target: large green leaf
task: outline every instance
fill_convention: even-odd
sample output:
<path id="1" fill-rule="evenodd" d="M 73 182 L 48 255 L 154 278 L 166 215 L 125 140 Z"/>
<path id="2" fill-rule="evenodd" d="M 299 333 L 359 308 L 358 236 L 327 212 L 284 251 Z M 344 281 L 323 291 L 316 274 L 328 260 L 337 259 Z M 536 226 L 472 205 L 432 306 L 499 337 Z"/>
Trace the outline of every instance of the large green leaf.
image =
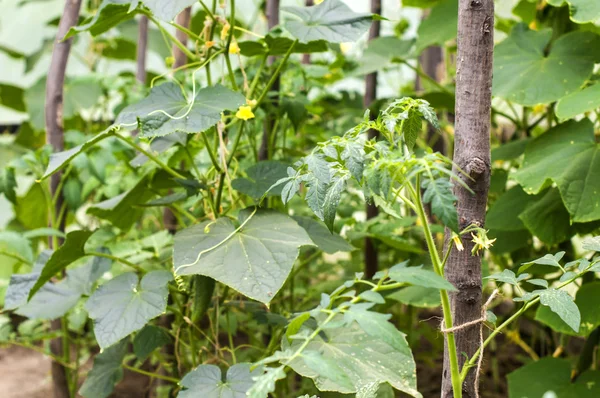
<path id="1" fill-rule="evenodd" d="M 560 36 L 551 46 L 550 51 L 546 54 L 546 49 L 552 36 L 552 31 L 548 29 L 537 31 L 531 31 L 525 26 L 521 24 L 514 27 L 509 37 L 495 47 L 494 64 L 493 94 L 520 104 L 529 106 L 541 103 L 550 103 L 576 91 L 591 76 L 595 62 L 600 62 L 600 36 L 590 32 L 577 31 Z"/>
<path id="2" fill-rule="evenodd" d="M 362 75 L 378 71 L 387 66 L 391 65 L 393 61 L 410 59 L 415 57 L 414 46 L 416 40 L 402 40 L 395 36 L 383 36 L 369 41 L 368 46 L 358 61 L 359 65 L 357 69 L 351 73 L 354 75 Z"/>
<path id="3" fill-rule="evenodd" d="M 576 332 L 579 332 L 581 317 L 578 307 L 574 302 L 573 298 L 569 294 L 563 290 L 559 290 L 551 288 L 539 292 L 541 304 L 548 307 L 553 312 L 557 315 L 572 329 Z"/>
<path id="4" fill-rule="evenodd" d="M 224 380 L 220 368 L 214 365 L 201 365 L 184 376 L 180 383 L 183 388 L 176 397 L 181 398 L 193 398 L 201 396 L 204 398 L 246 398 L 246 393 L 254 383 L 253 378 L 262 374 L 262 369 L 258 368 L 251 371 L 251 364 L 245 363 L 232 365 L 228 370 Z"/>
<path id="5" fill-rule="evenodd" d="M 47 168 L 42 178 L 45 179 L 63 168 L 73 160 L 78 155 L 86 151 L 100 141 L 111 136 L 114 132 L 114 128 L 111 127 L 98 134 L 82 144 L 68 150 L 51 154 Z"/>
<path id="6" fill-rule="evenodd" d="M 509 394 L 509 398 L 538 397 L 577 398 L 595 398 L 600 396 L 600 372 L 595 370 L 591 371 L 587 371 L 578 376 L 574 382 L 570 382 L 572 373 L 571 365 L 568 359 L 546 357 L 518 369 L 508 375 Z"/>
<path id="7" fill-rule="evenodd" d="M 539 200 L 534 203 L 529 205 L 519 216 L 519 218 L 531 233 L 536 236 L 545 243 L 551 245 L 563 242 L 571 237 L 571 225 L 570 216 L 563 203 L 559 191 L 555 188 L 549 188 L 546 192 Z"/>
<path id="8" fill-rule="evenodd" d="M 596 109 L 600 108 L 600 84 L 594 84 L 594 85 L 587 87 L 580 91 L 577 91 L 561 99 L 556 106 L 556 115 L 561 119 L 570 119 L 583 113 L 592 111 Z"/>
<path id="9" fill-rule="evenodd" d="M 144 361 L 148 358 L 153 351 L 171 342 L 172 340 L 168 332 L 163 329 L 153 325 L 146 325 L 135 337 L 133 343 L 133 349 L 136 356 L 139 360 Z"/>
<path id="10" fill-rule="evenodd" d="M 417 32 L 416 51 L 419 53 L 429 46 L 436 45 L 442 45 L 446 42 L 455 38 L 457 34 L 458 16 L 458 0 L 445 0 L 432 7 L 431 11 L 427 18 L 420 23 Z"/>
<path id="11" fill-rule="evenodd" d="M 388 273 L 390 279 L 396 282 L 406 283 L 417 286 L 453 291 L 457 290 L 452 284 L 432 271 L 424 269 L 421 267 L 407 267 L 404 262 L 391 268 Z"/>
<path id="12" fill-rule="evenodd" d="M 596 0 L 547 0 L 548 4 L 559 7 L 567 3 L 569 6 L 571 16 L 571 20 L 577 23 L 583 24 L 591 22 L 599 26 L 600 22 L 600 3 Z"/>
<path id="13" fill-rule="evenodd" d="M 452 184 L 449 180 L 441 178 L 437 178 L 432 180 L 426 179 L 422 181 L 422 187 L 424 190 L 423 197 L 423 201 L 430 204 L 432 213 L 442 221 L 442 223 L 453 231 L 458 232 L 458 214 L 455 205 L 456 200 L 457 200 L 452 191 Z"/>
<path id="14" fill-rule="evenodd" d="M 324 377 L 321 373 L 316 371 L 301 357 L 292 361 L 289 366 L 296 372 L 305 377 L 312 378 L 319 389 L 323 391 L 336 391 L 346 393 L 355 393 L 370 384 L 388 383 L 393 387 L 415 397 L 422 397 L 416 388 L 416 378 L 415 363 L 408 345 L 401 332 L 397 331 L 394 340 L 401 343 L 400 351 L 379 338 L 370 334 L 361 328 L 357 322 L 353 322 L 348 325 L 328 328 L 308 343 L 305 350 L 318 353 L 323 357 L 335 362 L 338 366 L 338 380 L 343 377 L 349 380 L 355 385 L 351 388 L 345 387 L 335 382 L 332 378 Z M 304 340 L 293 340 L 291 347 L 292 351 L 303 344 Z"/>
<path id="15" fill-rule="evenodd" d="M 38 290 L 57 274 L 65 269 L 70 264 L 81 257 L 85 256 L 84 247 L 88 239 L 92 235 L 92 231 L 81 230 L 68 233 L 64 244 L 54 252 L 42 270 L 38 279 L 27 296 L 31 299 Z"/>
<path id="16" fill-rule="evenodd" d="M 419 286 L 408 286 L 389 295 L 385 298 L 398 301 L 398 302 L 409 305 L 422 308 L 431 308 L 440 307 L 441 301 L 439 290 L 434 288 L 426 288 Z"/>
<path id="17" fill-rule="evenodd" d="M 94 333 L 99 346 L 104 349 L 114 344 L 131 333 L 142 328 L 148 321 L 164 313 L 167 304 L 168 290 L 167 283 L 172 280 L 172 274 L 166 271 L 151 271 L 145 275 L 139 284 L 137 275 L 133 273 L 125 273 L 100 286 L 88 300 L 85 307 L 89 314 L 90 318 L 94 319 Z"/>
<path id="18" fill-rule="evenodd" d="M 282 7 L 281 10 L 294 15 L 299 18 L 296 20 L 289 20 L 284 25 L 291 34 L 302 42 L 307 42 L 317 40 L 324 40 L 335 43 L 348 42 L 352 42 L 356 41 L 369 29 L 373 16 L 370 14 L 360 14 L 354 12 L 340 0 L 328 0 L 311 7 Z"/>
<path id="19" fill-rule="evenodd" d="M 20 87 L 15 86 L 8 84 L 0 84 L 0 106 L 4 106 L 15 110 L 21 112 L 26 112 L 26 108 L 24 100 L 24 90 Z"/>
<path id="20" fill-rule="evenodd" d="M 600 282 L 592 282 L 583 285 L 576 293 L 575 303 L 580 310 L 581 318 L 581 325 L 578 333 L 575 333 L 572 328 L 568 325 L 556 314 L 548 307 L 544 306 L 539 306 L 535 315 L 535 319 L 549 326 L 553 329 L 561 333 L 572 335 L 588 336 L 596 327 L 600 326 L 600 313 L 597 308 L 597 304 L 600 299 Z"/>
<path id="21" fill-rule="evenodd" d="M 247 177 L 243 178 L 238 178 L 232 181 L 232 187 L 237 190 L 257 200 L 262 198 L 264 194 L 268 192 L 267 196 L 279 196 L 284 185 L 279 185 L 270 190 L 275 183 L 281 179 L 287 177 L 287 165 L 281 162 L 272 160 L 258 162 L 245 170 Z"/>
<path id="22" fill-rule="evenodd" d="M 221 218 L 213 222 L 209 221 L 187 228 L 177 233 L 174 245 L 174 265 L 176 274 L 181 275 L 198 274 L 208 276 L 227 285 L 249 297 L 268 304 L 282 286 L 290 272 L 297 257 L 301 246 L 313 244 L 306 232 L 292 219 L 286 215 L 271 211 L 260 211 L 250 218 L 247 210 L 240 214 L 241 228 L 237 229 L 229 218 Z"/>
<path id="23" fill-rule="evenodd" d="M 133 126 L 137 124 L 143 136 L 148 137 L 162 136 L 176 132 L 193 133 L 202 132 L 215 125 L 221 118 L 221 113 L 226 110 L 234 110 L 246 103 L 243 95 L 220 85 L 212 86 L 203 88 L 198 91 L 193 101 L 188 101 L 181 89 L 176 83 L 168 82 L 153 88 L 147 97 L 136 103 L 128 106 L 118 115 L 115 124 Z"/>
<path id="24" fill-rule="evenodd" d="M 303 228 L 304 228 L 313 242 L 322 250 L 327 253 L 332 254 L 341 251 L 350 251 L 355 248 L 347 242 L 347 241 L 335 232 L 330 232 L 324 224 L 309 217 L 299 216 L 293 216 L 294 220 Z"/>
<path id="25" fill-rule="evenodd" d="M 79 391 L 80 395 L 86 398 L 105 398 L 111 395 L 115 386 L 123 377 L 122 363 L 127 353 L 128 343 L 128 339 L 124 339 L 113 346 L 108 348 L 99 354 L 94 359 L 94 363 L 84 382 Z"/>
<path id="26" fill-rule="evenodd" d="M 127 191 L 112 198 L 96 204 L 88 208 L 87 212 L 97 217 L 110 221 L 112 225 L 124 230 L 128 230 L 134 223 L 138 222 L 144 210 L 140 205 L 143 204 L 155 196 L 154 192 L 148 187 L 148 176 L 144 176 L 138 181 L 134 187 Z"/>
<path id="27" fill-rule="evenodd" d="M 555 127 L 538 137 L 528 144 L 525 154 L 523 165 L 513 176 L 522 185 L 526 192 L 536 194 L 553 182 L 556 183 L 565 206 L 571 215 L 571 220 L 575 222 L 587 222 L 600 219 L 600 198 L 597 194 L 600 190 L 600 180 L 593 177 L 600 173 L 600 159 L 598 147 L 595 141 L 593 125 L 587 118 L 580 121 L 569 121 Z"/>
<path id="28" fill-rule="evenodd" d="M 525 226 L 519 216 L 531 203 L 535 201 L 536 196 L 527 194 L 520 186 L 515 186 L 504 193 L 492 204 L 487 213 L 485 221 L 486 228 L 502 231 L 511 231 L 522 230 Z"/>
<path id="29" fill-rule="evenodd" d="M 5 198 L 14 204 L 15 204 L 17 200 L 16 194 L 16 190 L 17 185 L 15 177 L 15 172 L 13 167 L 7 167 L 0 170 L 0 194 L 4 194 Z"/>

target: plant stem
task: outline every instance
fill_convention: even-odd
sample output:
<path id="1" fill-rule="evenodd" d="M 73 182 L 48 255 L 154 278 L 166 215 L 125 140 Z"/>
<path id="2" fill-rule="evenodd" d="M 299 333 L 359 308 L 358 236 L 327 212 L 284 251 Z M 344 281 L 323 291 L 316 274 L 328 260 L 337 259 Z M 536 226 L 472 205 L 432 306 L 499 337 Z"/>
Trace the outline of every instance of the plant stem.
<path id="1" fill-rule="evenodd" d="M 152 14 L 148 12 L 149 13 L 144 13 L 148 18 L 150 20 L 158 27 L 160 31 L 172 41 L 174 45 L 178 47 L 187 57 L 193 60 L 197 60 L 198 57 L 194 54 L 184 45 L 175 37 L 162 26 L 158 20 L 156 20 Z"/>
<path id="2" fill-rule="evenodd" d="M 292 44 L 288 50 L 270 79 L 263 91 L 261 95 L 257 101 L 257 107 L 260 105 L 268 93 L 269 90 L 276 80 L 280 73 L 284 65 L 285 65 L 291 54 L 293 49 L 298 41 L 297 38 Z"/>
<path id="3" fill-rule="evenodd" d="M 102 257 L 105 258 L 121 263 L 128 266 L 141 273 L 145 273 L 145 270 L 144 270 L 139 266 L 127 260 L 111 255 L 107 253 L 97 252 L 86 252 L 85 255 L 88 256 Z"/>
<path id="4" fill-rule="evenodd" d="M 444 272 L 440 258 L 431 232 L 421 196 L 420 187 L 420 175 L 416 176 L 416 188 L 409 182 L 407 185 L 414 199 L 414 203 L 417 209 L 417 214 L 423 226 L 426 241 L 430 256 L 435 272 L 440 276 L 444 277 Z M 455 337 L 453 332 L 447 332 L 446 336 L 449 359 L 451 371 L 451 378 L 454 395 L 455 398 L 462 398 L 461 378 L 456 347 Z M 453 325 L 450 303 L 448 294 L 446 290 L 440 290 L 440 294 L 442 306 L 444 322 L 445 329 L 451 329 Z"/>
<path id="5" fill-rule="evenodd" d="M 160 159 L 141 147 L 130 139 L 126 137 L 122 136 L 118 134 L 115 134 L 116 137 L 135 149 L 146 156 L 153 161 L 169 174 L 176 178 L 181 179 L 186 179 L 185 177 L 174 170 L 165 163 L 160 160 Z"/>
<path id="6" fill-rule="evenodd" d="M 203 131 L 201 134 L 206 148 L 209 155 L 211 161 L 215 169 L 220 174 L 222 170 L 216 158 L 212 148 L 209 142 L 205 132 Z"/>
<path id="7" fill-rule="evenodd" d="M 189 29 L 175 22 L 169 22 L 169 24 L 187 35 L 191 38 L 197 41 L 204 43 L 204 39 L 203 39 L 194 33 Z"/>
<path id="8" fill-rule="evenodd" d="M 448 93 L 446 94 L 454 95 L 454 93 L 431 77 L 420 68 L 420 66 L 415 67 L 408 62 L 404 60 L 403 64 L 407 66 L 411 69 L 416 72 L 419 77 L 427 81 L 439 89 L 443 92 Z"/>
<path id="9" fill-rule="evenodd" d="M 25 264 L 31 264 L 31 262 L 20 256 L 20 255 L 8 252 L 4 250 L 0 250 L 0 255 L 10 257 L 19 261 Z"/>
<path id="10" fill-rule="evenodd" d="M 166 381 L 168 381 L 175 384 L 179 383 L 179 379 L 174 378 L 156 373 L 150 372 L 137 368 L 131 366 L 124 363 L 123 366 L 124 368 L 129 370 L 149 377 L 158 379 Z"/>
<path id="11" fill-rule="evenodd" d="M 30 349 L 37 352 L 49 357 L 55 362 L 59 363 L 61 365 L 66 368 L 74 369 L 73 364 L 66 362 L 61 358 L 56 356 L 40 347 L 35 346 L 27 343 L 23 343 L 16 341 L 8 341 L 5 343 L 25 348 Z"/>
<path id="12" fill-rule="evenodd" d="M 231 4 L 230 27 L 225 50 L 224 54 L 225 56 L 226 64 L 228 69 L 229 77 L 233 88 L 236 92 L 239 89 L 233 71 L 230 58 L 229 53 L 231 43 L 233 38 L 233 34 L 235 29 L 235 0 L 231 0 Z"/>

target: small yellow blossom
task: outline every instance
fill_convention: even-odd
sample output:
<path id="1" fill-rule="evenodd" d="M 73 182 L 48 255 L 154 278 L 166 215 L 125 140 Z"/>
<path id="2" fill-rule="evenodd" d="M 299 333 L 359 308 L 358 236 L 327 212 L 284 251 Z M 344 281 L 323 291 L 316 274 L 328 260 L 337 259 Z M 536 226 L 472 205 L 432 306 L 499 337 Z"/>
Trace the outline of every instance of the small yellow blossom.
<path id="1" fill-rule="evenodd" d="M 317 5 L 323 2 L 325 0 L 314 0 L 314 4 Z"/>
<path id="2" fill-rule="evenodd" d="M 220 34 L 221 40 L 225 40 L 227 38 L 230 28 L 230 24 L 228 23 L 226 23 L 223 27 Z"/>
<path id="3" fill-rule="evenodd" d="M 454 233 L 453 234 L 452 238 L 456 248 L 459 251 L 463 251 L 464 249 L 461 238 L 458 234 Z"/>
<path id="4" fill-rule="evenodd" d="M 253 112 L 252 111 L 250 106 L 243 105 L 241 106 L 240 106 L 236 114 L 236 117 L 240 119 L 245 120 L 253 119 L 255 116 Z"/>
<path id="5" fill-rule="evenodd" d="M 340 49 L 342 53 L 343 54 L 347 54 L 352 48 L 353 44 L 348 42 L 346 42 L 340 44 Z"/>
<path id="6" fill-rule="evenodd" d="M 538 27 L 537 24 L 536 20 L 534 20 L 529 24 L 529 28 L 532 30 L 537 30 Z"/>
<path id="7" fill-rule="evenodd" d="M 538 104 L 533 107 L 533 113 L 537 115 L 537 114 L 541 114 L 545 112 L 546 108 L 546 106 L 542 104 Z"/>
<path id="8" fill-rule="evenodd" d="M 444 131 L 451 135 L 454 135 L 455 131 L 453 126 L 449 124 L 448 124 L 443 127 Z"/>
<path id="9" fill-rule="evenodd" d="M 229 49 L 229 53 L 232 54 L 238 54 L 240 53 L 240 49 L 238 44 L 236 43 L 238 42 L 232 42 L 230 45 Z"/>
<path id="10" fill-rule="evenodd" d="M 255 107 L 257 104 L 257 100 L 253 99 L 246 99 L 246 103 L 251 107 Z"/>
<path id="11" fill-rule="evenodd" d="M 489 249 L 496 240 L 497 239 L 489 239 L 485 230 L 481 229 L 477 230 L 477 235 L 471 234 L 473 238 L 472 242 L 475 244 L 472 250 L 472 254 L 479 254 L 479 251 L 483 249 Z"/>
<path id="12" fill-rule="evenodd" d="M 204 45 L 205 49 L 208 49 L 212 48 L 215 44 L 215 42 L 213 41 L 206 41 Z"/>

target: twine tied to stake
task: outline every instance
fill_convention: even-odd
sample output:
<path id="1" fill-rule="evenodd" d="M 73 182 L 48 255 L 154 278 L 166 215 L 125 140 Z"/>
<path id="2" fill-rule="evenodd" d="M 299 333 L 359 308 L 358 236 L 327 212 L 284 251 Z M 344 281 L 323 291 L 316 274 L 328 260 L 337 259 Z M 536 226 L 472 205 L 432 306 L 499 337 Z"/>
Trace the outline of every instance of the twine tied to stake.
<path id="1" fill-rule="evenodd" d="M 496 288 L 482 307 L 480 318 L 449 328 L 445 328 L 443 319 L 440 328 L 441 332 L 445 334 L 454 332 L 465 329 L 471 326 L 478 324 L 480 325 L 479 333 L 480 341 L 479 356 L 475 376 L 474 389 L 476 397 L 479 398 L 479 378 L 483 360 L 484 343 L 483 332 L 483 324 L 487 319 L 487 310 L 494 298 L 500 292 Z"/>

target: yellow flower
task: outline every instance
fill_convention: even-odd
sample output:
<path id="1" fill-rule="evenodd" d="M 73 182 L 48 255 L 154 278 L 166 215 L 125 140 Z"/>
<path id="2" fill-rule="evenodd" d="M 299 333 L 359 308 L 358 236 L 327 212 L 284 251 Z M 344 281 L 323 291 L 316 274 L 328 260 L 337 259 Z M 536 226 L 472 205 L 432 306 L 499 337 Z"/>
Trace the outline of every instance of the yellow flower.
<path id="1" fill-rule="evenodd" d="M 475 244 L 472 250 L 472 254 L 479 254 L 480 249 L 489 249 L 496 240 L 497 239 L 489 239 L 485 230 L 480 229 L 477 231 L 477 235 L 471 234 L 473 238 L 472 242 Z"/>
<path id="2" fill-rule="evenodd" d="M 223 26 L 220 36 L 221 36 L 221 40 L 225 40 L 227 38 L 230 28 L 230 24 L 228 23 Z"/>
<path id="3" fill-rule="evenodd" d="M 257 104 L 257 100 L 254 99 L 250 100 L 251 99 L 246 99 L 247 106 L 248 105 L 252 107 L 255 107 Z"/>
<path id="4" fill-rule="evenodd" d="M 455 131 L 453 126 L 449 124 L 448 124 L 443 127 L 444 131 L 451 135 L 454 135 Z"/>
<path id="5" fill-rule="evenodd" d="M 240 119 L 245 120 L 253 119 L 255 116 L 251 109 L 251 108 L 252 107 L 243 105 L 241 106 L 240 106 L 236 114 L 236 117 Z"/>
<path id="6" fill-rule="evenodd" d="M 206 41 L 204 45 L 205 48 L 207 49 L 212 48 L 215 44 L 215 42 L 213 41 Z"/>
<path id="7" fill-rule="evenodd" d="M 232 54 L 238 54 L 240 53 L 240 49 L 238 44 L 236 43 L 238 42 L 232 42 L 230 45 L 229 49 L 229 53 Z"/>
<path id="8" fill-rule="evenodd" d="M 347 54 L 351 49 L 353 45 L 354 44 L 346 42 L 340 44 L 340 49 L 342 53 L 343 54 Z"/>
<path id="9" fill-rule="evenodd" d="M 533 107 L 533 113 L 537 115 L 540 114 L 544 113 L 546 109 L 546 106 L 542 104 L 538 104 Z"/>
<path id="10" fill-rule="evenodd" d="M 529 28 L 532 30 L 537 30 L 537 24 L 536 20 L 534 20 L 529 24 Z"/>
<path id="11" fill-rule="evenodd" d="M 459 235 L 455 233 L 454 232 L 452 238 L 456 248 L 457 248 L 458 251 L 463 251 L 464 249 L 464 245 L 463 247 L 462 241 Z"/>
<path id="12" fill-rule="evenodd" d="M 323 2 L 325 0 L 314 0 L 314 4 L 317 5 Z"/>

